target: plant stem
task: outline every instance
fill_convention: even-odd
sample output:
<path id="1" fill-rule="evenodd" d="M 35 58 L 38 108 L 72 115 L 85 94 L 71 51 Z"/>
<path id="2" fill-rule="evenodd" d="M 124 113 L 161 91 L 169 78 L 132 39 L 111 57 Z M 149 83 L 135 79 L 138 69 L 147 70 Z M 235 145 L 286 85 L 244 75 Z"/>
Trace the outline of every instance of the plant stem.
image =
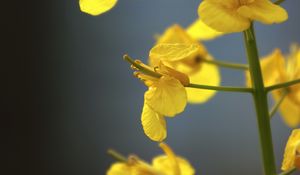
<path id="1" fill-rule="evenodd" d="M 295 79 L 297 80 L 294 80 L 278 84 L 267 87 L 266 86 L 266 91 L 270 91 L 282 88 L 284 88 L 295 85 L 299 83 L 300 83 L 300 79 Z"/>
<path id="2" fill-rule="evenodd" d="M 238 87 L 222 86 L 214 86 L 206 85 L 194 84 L 190 84 L 186 86 L 185 87 L 201 89 L 210 90 L 222 91 L 237 92 L 241 92 L 250 93 L 252 92 L 252 88 Z"/>
<path id="3" fill-rule="evenodd" d="M 294 167 L 286 171 L 279 174 L 280 175 L 289 175 L 296 171 L 296 168 Z"/>
<path id="4" fill-rule="evenodd" d="M 118 161 L 123 162 L 127 162 L 127 158 L 121 154 L 116 151 L 112 149 L 108 149 L 107 154 L 108 154 Z"/>
<path id="5" fill-rule="evenodd" d="M 215 60 L 211 60 L 203 59 L 203 62 L 210 63 L 208 64 L 213 64 L 218 66 L 223 67 L 235 69 L 248 70 L 248 66 L 243 64 L 234 63 L 224 62 L 226 61 Z"/>
<path id="6" fill-rule="evenodd" d="M 283 92 L 280 98 L 276 103 L 271 110 L 269 114 L 270 116 L 271 119 L 277 111 L 283 101 L 287 95 L 289 93 L 287 91 L 283 91 Z"/>
<path id="7" fill-rule="evenodd" d="M 249 67 L 247 65 L 235 63 L 231 63 L 223 61 L 215 60 L 209 60 L 203 59 L 203 62 L 216 65 L 222 67 L 230 68 L 235 69 L 248 70 Z"/>
<path id="8" fill-rule="evenodd" d="M 276 175 L 276 170 L 272 139 L 269 115 L 267 98 L 267 94 L 265 90 L 262 75 L 256 43 L 254 30 L 251 24 L 250 28 L 244 31 L 244 38 L 248 61 L 249 63 L 249 69 L 251 77 L 253 88 L 253 97 L 255 105 L 259 134 L 263 163 L 264 175 Z"/>

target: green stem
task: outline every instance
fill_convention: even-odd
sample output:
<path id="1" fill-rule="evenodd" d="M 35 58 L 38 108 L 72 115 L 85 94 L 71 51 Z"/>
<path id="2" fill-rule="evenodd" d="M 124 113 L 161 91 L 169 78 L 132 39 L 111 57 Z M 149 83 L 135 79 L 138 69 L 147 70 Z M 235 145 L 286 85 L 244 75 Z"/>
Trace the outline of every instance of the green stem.
<path id="1" fill-rule="evenodd" d="M 269 115 L 267 98 L 267 94 L 265 91 L 259 59 L 254 30 L 251 24 L 250 28 L 244 31 L 244 36 L 245 46 L 247 51 L 247 55 L 249 64 L 249 69 L 251 77 L 252 84 L 254 89 L 253 90 L 253 97 L 255 105 L 259 134 L 261 149 L 262 157 L 263 161 L 264 173 L 266 175 L 276 175 L 276 170 L 272 139 Z"/>
<path id="2" fill-rule="evenodd" d="M 266 86 L 266 91 L 270 91 L 282 88 L 284 88 L 295 85 L 299 83 L 300 83 L 300 79 L 296 79 L 298 80 L 294 80 L 278 84 L 267 87 Z"/>
<path id="3" fill-rule="evenodd" d="M 289 175 L 296 171 L 296 168 L 294 167 L 286 171 L 279 174 L 280 175 Z"/>
<path id="4" fill-rule="evenodd" d="M 112 149 L 108 149 L 107 154 L 108 154 L 118 161 L 123 162 L 127 162 L 127 158 L 121 154 L 116 151 Z"/>
<path id="5" fill-rule="evenodd" d="M 226 61 L 215 60 L 211 60 L 203 59 L 203 61 L 207 63 L 216 65 L 222 67 L 230 68 L 235 69 L 248 70 L 248 66 L 243 64 L 234 63 L 224 62 Z"/>
<path id="6" fill-rule="evenodd" d="M 237 92 L 241 92 L 250 93 L 252 92 L 252 88 L 237 87 L 223 86 L 216 86 L 204 85 L 194 84 L 190 84 L 186 86 L 185 87 L 201 89 L 210 90 L 222 91 Z"/>
<path id="7" fill-rule="evenodd" d="M 274 2 L 274 4 L 278 5 L 285 1 L 286 0 L 278 0 Z"/>
<path id="8" fill-rule="evenodd" d="M 273 107 L 271 110 L 269 116 L 270 114 L 270 118 L 272 118 L 277 111 L 283 101 L 287 95 L 289 93 L 287 91 L 283 91 L 283 92 L 280 98 L 277 102 Z"/>

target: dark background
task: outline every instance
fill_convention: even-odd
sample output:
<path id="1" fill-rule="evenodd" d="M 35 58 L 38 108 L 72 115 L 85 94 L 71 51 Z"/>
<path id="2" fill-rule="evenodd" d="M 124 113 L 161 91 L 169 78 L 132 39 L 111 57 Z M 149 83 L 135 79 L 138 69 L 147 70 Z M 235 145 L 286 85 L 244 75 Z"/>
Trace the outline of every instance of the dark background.
<path id="1" fill-rule="evenodd" d="M 50 1 L 2 2 L 2 57 L 1 71 L 3 76 L 2 87 L 3 112 L 2 116 L 3 134 L 1 139 L 3 164 L 2 174 L 57 175 L 102 175 L 114 160 L 105 154 L 108 148 L 114 148 L 124 154 L 134 153 L 149 161 L 161 151 L 154 142 L 150 141 L 143 133 L 140 122 L 140 114 L 143 103 L 143 94 L 146 89 L 138 80 L 134 78 L 128 64 L 122 60 L 122 54 L 128 53 L 135 58 L 140 58 L 145 61 L 149 50 L 154 43 L 153 34 L 161 33 L 171 24 L 178 23 L 185 27 L 197 18 L 198 0 L 155 0 L 151 1 L 141 0 L 121 0 L 114 9 L 104 15 L 93 17 L 80 12 L 77 1 L 49 0 Z M 245 175 L 262 174 L 255 115 L 250 95 L 220 92 L 209 102 L 202 105 L 189 105 L 183 113 L 168 121 L 168 136 L 167 141 L 177 153 L 189 159 L 199 174 L 213 175 L 218 174 L 241 174 Z M 278 46 L 286 53 L 291 42 L 300 42 L 299 1 L 288 0 L 282 4 L 289 13 L 290 19 L 283 24 L 270 26 L 256 25 L 259 50 L 262 55 L 266 55 Z M 246 63 L 241 34 L 232 34 L 204 43 L 216 59 Z M 272 120 L 273 138 L 277 164 L 280 168 L 284 148 L 291 129 L 285 125 L 278 114 Z M 244 85 L 244 76 L 242 72 L 222 69 L 222 85 Z"/>

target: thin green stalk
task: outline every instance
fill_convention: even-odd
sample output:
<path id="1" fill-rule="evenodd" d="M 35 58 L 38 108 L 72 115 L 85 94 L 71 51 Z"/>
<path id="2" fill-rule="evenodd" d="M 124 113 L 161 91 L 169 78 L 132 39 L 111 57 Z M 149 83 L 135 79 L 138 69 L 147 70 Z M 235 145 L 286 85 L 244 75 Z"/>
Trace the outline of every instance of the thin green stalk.
<path id="1" fill-rule="evenodd" d="M 238 87 L 222 86 L 216 86 L 204 85 L 194 84 L 190 84 L 186 86 L 185 87 L 201 89 L 210 90 L 222 91 L 237 92 L 241 92 L 250 93 L 252 92 L 252 88 Z"/>
<path id="2" fill-rule="evenodd" d="M 267 92 L 268 90 L 268 92 L 270 91 L 282 88 L 286 88 L 290 86 L 296 85 L 296 84 L 300 83 L 300 79 L 296 79 L 298 80 L 294 80 L 278 84 L 270 86 L 265 88 Z"/>
<path id="3" fill-rule="evenodd" d="M 296 171 L 296 168 L 294 167 L 286 171 L 279 174 L 280 175 L 289 175 Z"/>
<path id="4" fill-rule="evenodd" d="M 207 63 L 216 65 L 222 67 L 235 69 L 248 70 L 249 66 L 248 68 L 248 65 L 235 63 L 231 63 L 223 61 L 217 60 L 209 60 L 203 59 L 203 61 Z"/>
<path id="5" fill-rule="evenodd" d="M 276 103 L 271 110 L 269 116 L 270 114 L 270 118 L 272 118 L 277 111 L 283 101 L 287 95 L 289 93 L 287 91 L 283 91 L 283 92 L 280 98 Z"/>
<path id="6" fill-rule="evenodd" d="M 108 149 L 107 154 L 108 154 L 118 161 L 123 162 L 127 162 L 127 158 L 121 154 L 116 151 L 112 149 Z"/>
<path id="7" fill-rule="evenodd" d="M 252 84 L 254 89 L 253 90 L 253 97 L 255 105 L 259 134 L 261 149 L 263 163 L 264 175 L 276 175 L 276 170 L 272 139 L 269 115 L 267 98 L 267 94 L 265 91 L 259 59 L 254 30 L 251 24 L 250 28 L 244 31 L 244 40 L 247 53 L 247 56 L 249 64 L 249 69 L 251 77 Z"/>
<path id="8" fill-rule="evenodd" d="M 286 0 L 278 0 L 273 3 L 278 5 L 285 1 Z"/>

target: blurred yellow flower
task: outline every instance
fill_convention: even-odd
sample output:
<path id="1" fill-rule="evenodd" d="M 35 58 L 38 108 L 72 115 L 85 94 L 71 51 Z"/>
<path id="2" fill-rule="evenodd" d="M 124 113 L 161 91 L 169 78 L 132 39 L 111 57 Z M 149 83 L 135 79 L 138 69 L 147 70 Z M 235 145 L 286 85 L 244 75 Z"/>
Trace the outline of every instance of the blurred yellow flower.
<path id="1" fill-rule="evenodd" d="M 288 16 L 287 12 L 282 8 L 278 5 L 273 4 L 270 0 L 203 0 L 199 6 L 198 11 L 200 17 L 203 22 L 214 29 L 218 31 L 227 33 L 236 32 L 240 32 L 245 30 L 249 28 L 251 21 L 255 20 L 265 24 L 280 23 L 287 20 Z"/>
<path id="2" fill-rule="evenodd" d="M 215 30 L 204 23 L 202 20 L 198 19 L 197 20 L 193 22 L 190 26 L 187 27 L 186 31 L 189 36 L 196 40 L 202 40 L 200 41 L 206 40 L 210 40 L 222 35 L 223 35 L 223 33 Z"/>
<path id="3" fill-rule="evenodd" d="M 110 168 L 107 172 L 107 175 L 194 175 L 195 171 L 194 169 L 187 160 L 181 157 L 176 155 L 168 145 L 164 143 L 160 143 L 159 146 L 162 148 L 166 155 L 164 155 L 156 156 L 152 161 L 152 165 L 151 165 L 135 156 L 131 156 L 129 157 L 127 162 L 121 163 L 116 163 L 112 164 Z"/>
<path id="4" fill-rule="evenodd" d="M 165 139 L 167 135 L 166 124 L 165 117 L 173 117 L 177 114 L 183 111 L 187 103 L 187 96 L 186 91 L 184 86 L 189 84 L 189 79 L 186 75 L 171 68 L 166 66 L 162 63 L 155 67 L 151 67 L 142 63 L 141 61 L 137 60 L 131 65 L 136 69 L 135 76 L 142 80 L 148 88 L 144 95 L 144 106 L 142 112 L 141 120 L 144 131 L 147 136 L 152 140 L 157 141 L 161 141 Z M 190 50 L 192 54 L 193 51 Z M 166 52 L 166 57 L 168 54 Z M 163 53 L 160 55 L 163 56 Z M 173 47 L 171 50 L 175 48 Z"/>
<path id="5" fill-rule="evenodd" d="M 264 82 L 265 86 L 270 86 L 275 84 L 282 83 L 300 78 L 300 48 L 296 45 L 292 45 L 291 48 L 290 54 L 286 56 L 283 55 L 279 49 L 275 49 L 271 54 L 261 59 L 261 65 Z M 286 124 L 291 127 L 297 127 L 300 123 L 300 84 L 294 85 L 283 90 L 276 90 L 271 92 L 276 102 L 280 100 L 282 93 L 287 93 L 287 95 L 284 99 L 279 108 L 280 111 Z M 246 76 L 248 87 L 250 84 L 250 77 L 248 72 Z"/>
<path id="6" fill-rule="evenodd" d="M 159 38 L 156 44 L 150 52 L 149 57 L 149 64 L 155 67 L 161 62 L 166 65 L 189 76 L 189 78 L 191 83 L 208 85 L 217 86 L 220 84 L 220 77 L 218 68 L 214 65 L 205 63 L 201 60 L 206 59 L 213 59 L 211 55 L 207 51 L 204 45 L 193 38 L 181 27 L 175 24 L 167 29 Z M 217 91 L 202 90 L 190 88 L 186 88 L 189 103 L 203 103 L 210 99 Z M 186 45 L 190 47 L 185 49 L 186 50 L 180 49 L 176 50 L 172 49 L 172 51 L 169 50 L 171 45 L 176 46 L 182 46 L 182 47 Z M 169 53 L 167 57 L 162 57 L 161 54 L 164 53 Z M 190 33 L 193 33 L 195 29 L 189 29 Z M 197 50 L 191 48 L 198 48 Z"/>
<path id="7" fill-rule="evenodd" d="M 114 7 L 116 5 L 117 1 L 118 0 L 79 0 L 79 4 L 80 8 L 81 11 L 89 14 L 94 16 L 99 15 L 108 11 Z"/>
<path id="8" fill-rule="evenodd" d="M 300 129 L 294 129 L 291 134 L 286 145 L 284 156 L 281 169 L 284 171 L 286 171 L 294 167 L 300 168 L 300 133 Z"/>

